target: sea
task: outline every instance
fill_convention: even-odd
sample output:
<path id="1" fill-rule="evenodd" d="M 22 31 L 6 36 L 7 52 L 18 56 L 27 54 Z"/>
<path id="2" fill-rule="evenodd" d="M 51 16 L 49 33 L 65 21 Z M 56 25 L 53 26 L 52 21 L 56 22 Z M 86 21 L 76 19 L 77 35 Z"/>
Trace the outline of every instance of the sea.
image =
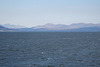
<path id="1" fill-rule="evenodd" d="M 0 67 L 100 67 L 100 32 L 0 32 Z"/>

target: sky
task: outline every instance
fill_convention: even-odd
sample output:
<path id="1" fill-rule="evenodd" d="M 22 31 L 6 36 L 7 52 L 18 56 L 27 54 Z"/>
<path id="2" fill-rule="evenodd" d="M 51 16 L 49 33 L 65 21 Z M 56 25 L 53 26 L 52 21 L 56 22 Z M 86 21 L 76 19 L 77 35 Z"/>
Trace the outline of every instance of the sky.
<path id="1" fill-rule="evenodd" d="M 38 25 L 43 25 L 47 23 L 60 24 L 64 24 L 68 25 L 74 23 L 100 23 L 100 0 L 0 0 L 0 24 L 7 24 L 22 25 L 28 27 L 30 27 Z"/>

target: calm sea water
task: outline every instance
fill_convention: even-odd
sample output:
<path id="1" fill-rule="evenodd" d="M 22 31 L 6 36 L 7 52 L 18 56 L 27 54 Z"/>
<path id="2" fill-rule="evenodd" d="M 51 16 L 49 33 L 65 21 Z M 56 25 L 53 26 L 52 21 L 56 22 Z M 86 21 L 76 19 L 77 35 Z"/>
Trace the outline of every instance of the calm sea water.
<path id="1" fill-rule="evenodd" d="M 0 67 L 100 67 L 100 33 L 94 32 L 95 33 L 89 32 L 91 33 L 79 32 L 4 32 L 0 33 Z"/>

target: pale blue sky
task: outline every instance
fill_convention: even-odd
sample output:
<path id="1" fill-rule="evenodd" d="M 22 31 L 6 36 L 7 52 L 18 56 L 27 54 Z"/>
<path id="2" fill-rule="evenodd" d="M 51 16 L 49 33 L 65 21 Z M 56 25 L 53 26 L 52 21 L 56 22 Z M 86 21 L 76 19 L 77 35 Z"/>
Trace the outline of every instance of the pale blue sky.
<path id="1" fill-rule="evenodd" d="M 0 24 L 8 24 L 23 25 L 29 27 L 35 26 L 38 25 L 42 25 L 47 23 L 62 24 L 81 23 L 79 22 L 90 23 L 100 23 L 100 0 L 0 0 Z"/>

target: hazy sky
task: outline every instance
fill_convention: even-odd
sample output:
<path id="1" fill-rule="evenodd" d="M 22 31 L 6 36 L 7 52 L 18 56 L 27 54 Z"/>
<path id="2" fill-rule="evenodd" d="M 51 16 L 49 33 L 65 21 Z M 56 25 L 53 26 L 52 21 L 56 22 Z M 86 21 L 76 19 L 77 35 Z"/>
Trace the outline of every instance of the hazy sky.
<path id="1" fill-rule="evenodd" d="M 90 23 L 100 23 L 100 0 L 0 0 L 0 24 L 6 24 L 10 23 L 8 24 L 22 25 L 30 27 L 38 25 L 42 25 L 47 23 L 62 24 L 81 23 L 79 22 Z"/>

